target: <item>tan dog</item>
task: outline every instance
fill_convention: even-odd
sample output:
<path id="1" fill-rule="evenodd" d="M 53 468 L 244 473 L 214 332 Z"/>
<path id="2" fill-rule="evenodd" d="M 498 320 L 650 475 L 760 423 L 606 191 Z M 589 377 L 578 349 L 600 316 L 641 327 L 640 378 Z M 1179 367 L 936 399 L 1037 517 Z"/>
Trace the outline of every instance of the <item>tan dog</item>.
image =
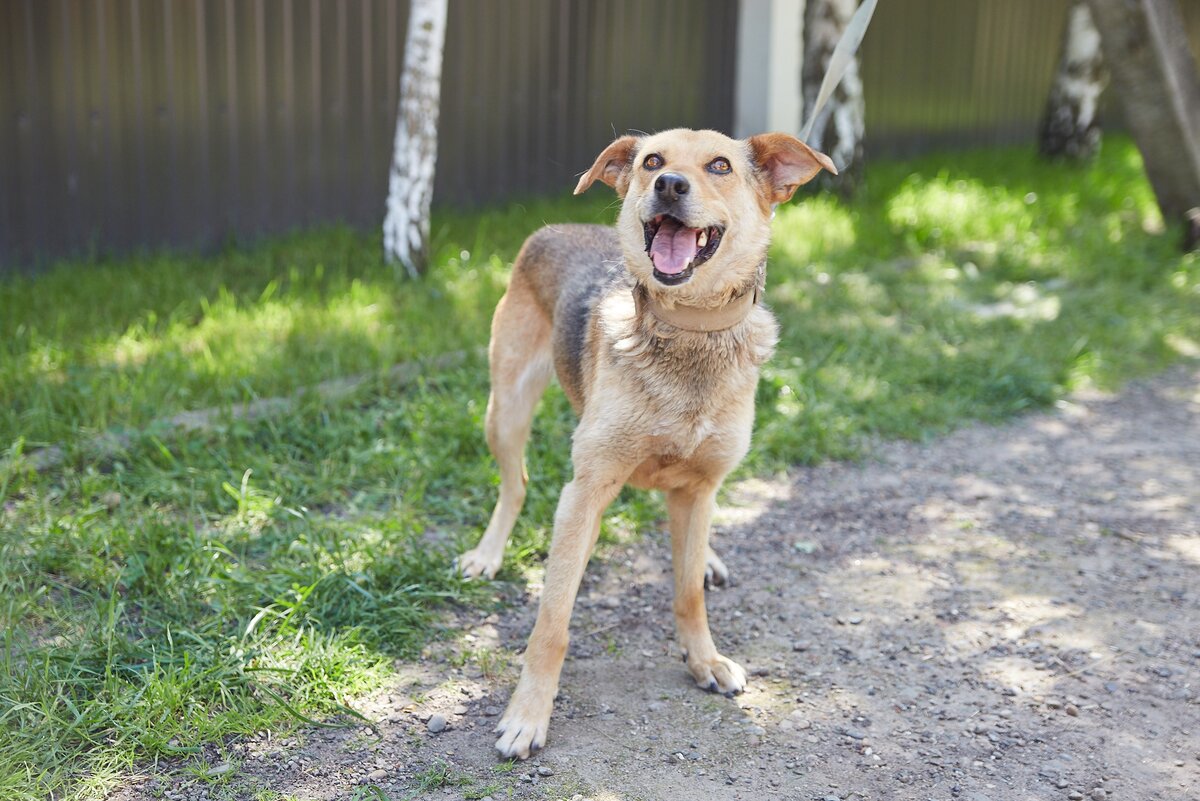
<path id="1" fill-rule="evenodd" d="M 745 670 L 717 652 L 709 630 L 704 599 L 705 577 L 723 581 L 726 570 L 708 546 L 713 501 L 724 477 L 748 451 L 759 368 L 777 343 L 777 321 L 758 301 L 764 280 L 772 210 L 823 168 L 837 174 L 831 160 L 790 135 L 774 133 L 737 141 L 717 132 L 680 129 L 642 137 L 622 136 L 605 149 L 575 187 L 578 195 L 598 180 L 615 188 L 624 201 L 615 228 L 590 225 L 548 226 L 530 236 L 517 258 L 508 290 L 495 311 L 489 352 L 492 384 L 486 419 L 487 438 L 502 475 L 499 500 L 479 546 L 461 555 L 459 567 L 466 576 L 494 576 L 525 495 L 524 448 L 535 406 L 554 372 L 580 418 L 572 444 L 573 478 L 563 489 L 556 513 L 541 602 L 518 684 L 499 726 L 496 747 L 504 757 L 526 758 L 544 744 L 566 650 L 571 610 L 606 508 L 624 484 L 665 490 L 672 547 L 677 635 L 688 669 L 700 687 L 729 694 L 743 691 Z"/>

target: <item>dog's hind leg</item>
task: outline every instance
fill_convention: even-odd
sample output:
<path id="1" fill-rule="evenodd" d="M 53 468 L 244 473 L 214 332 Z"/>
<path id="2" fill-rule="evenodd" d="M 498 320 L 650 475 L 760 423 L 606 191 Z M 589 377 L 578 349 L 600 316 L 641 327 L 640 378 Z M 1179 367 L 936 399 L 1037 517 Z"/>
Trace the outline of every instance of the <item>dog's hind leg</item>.
<path id="1" fill-rule="evenodd" d="M 491 388 L 486 415 L 486 435 L 490 449 L 498 464 L 501 479 L 499 497 L 488 526 L 477 547 L 459 556 L 458 567 L 464 576 L 492 578 L 501 565 L 506 544 L 525 499 L 527 478 L 524 463 L 524 452 L 535 408 L 553 373 L 551 321 L 538 303 L 533 291 L 518 270 L 495 312 L 489 349 Z"/>
<path id="2" fill-rule="evenodd" d="M 706 560 L 704 584 L 706 588 L 713 587 L 722 587 L 730 584 L 729 572 L 727 567 L 711 546 L 708 546 L 706 554 Z"/>
<path id="3" fill-rule="evenodd" d="M 674 604 L 678 641 L 684 652 L 684 660 L 699 687 L 726 694 L 741 693 L 746 683 L 746 674 L 741 666 L 717 652 L 710 632 L 705 605 L 704 586 L 706 563 L 714 555 L 708 545 L 712 512 L 715 502 L 716 486 L 695 491 L 680 489 L 667 492 L 667 504 L 671 537 L 675 595 Z"/>

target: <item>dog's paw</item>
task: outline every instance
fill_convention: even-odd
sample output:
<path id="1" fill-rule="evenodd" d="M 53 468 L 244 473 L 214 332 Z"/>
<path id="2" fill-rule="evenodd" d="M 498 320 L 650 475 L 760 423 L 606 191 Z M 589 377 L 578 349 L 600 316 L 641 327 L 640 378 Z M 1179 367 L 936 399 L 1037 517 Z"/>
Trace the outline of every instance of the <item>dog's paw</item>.
<path id="1" fill-rule="evenodd" d="M 461 554 L 456 561 L 456 567 L 462 576 L 469 579 L 481 577 L 488 579 L 492 579 L 498 571 L 501 565 L 503 557 L 482 552 L 478 547 Z"/>
<path id="2" fill-rule="evenodd" d="M 500 736 L 494 745 L 502 758 L 524 760 L 541 749 L 545 744 L 550 716 L 550 710 L 541 711 L 530 709 L 520 703 L 514 698 L 495 730 Z"/>
<path id="3" fill-rule="evenodd" d="M 706 561 L 704 585 L 707 588 L 729 585 L 729 571 L 724 563 L 710 547 L 707 552 Z"/>
<path id="4" fill-rule="evenodd" d="M 716 653 L 711 659 L 703 660 L 685 657 L 689 671 L 699 687 L 706 690 L 732 696 L 744 691 L 747 681 L 746 671 L 735 662 Z"/>

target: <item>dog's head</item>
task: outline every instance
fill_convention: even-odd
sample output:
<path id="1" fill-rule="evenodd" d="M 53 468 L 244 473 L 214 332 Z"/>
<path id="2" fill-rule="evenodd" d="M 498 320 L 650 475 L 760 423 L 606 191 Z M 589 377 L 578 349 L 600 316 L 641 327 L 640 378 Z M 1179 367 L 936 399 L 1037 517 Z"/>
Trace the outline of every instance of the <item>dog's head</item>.
<path id="1" fill-rule="evenodd" d="M 837 173 L 831 160 L 791 135 L 773 132 L 738 141 L 715 131 L 678 129 L 647 136 L 622 136 L 607 147 L 579 182 L 574 193 L 580 194 L 598 180 L 614 188 L 623 199 L 617 227 L 628 270 L 642 284 L 666 301 L 711 307 L 753 287 L 769 246 L 772 207 L 791 198 L 799 186 L 812 179 L 822 168 Z"/>

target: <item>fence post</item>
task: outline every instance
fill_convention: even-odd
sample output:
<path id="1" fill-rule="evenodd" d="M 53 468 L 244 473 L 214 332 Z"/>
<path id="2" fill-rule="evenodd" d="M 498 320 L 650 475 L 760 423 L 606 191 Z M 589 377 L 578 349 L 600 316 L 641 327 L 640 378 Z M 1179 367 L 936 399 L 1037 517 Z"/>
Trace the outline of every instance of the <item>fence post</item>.
<path id="1" fill-rule="evenodd" d="M 780 131 L 795 134 L 799 132 L 801 124 L 801 83 L 804 0 L 739 0 L 737 61 L 735 95 L 734 136 L 744 137 L 767 131 Z"/>

